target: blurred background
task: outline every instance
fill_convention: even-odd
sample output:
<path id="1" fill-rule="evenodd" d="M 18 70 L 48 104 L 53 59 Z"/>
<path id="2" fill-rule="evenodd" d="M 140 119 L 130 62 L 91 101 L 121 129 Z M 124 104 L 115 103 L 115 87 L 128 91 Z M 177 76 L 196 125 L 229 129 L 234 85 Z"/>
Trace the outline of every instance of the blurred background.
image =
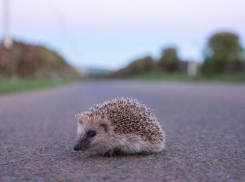
<path id="1" fill-rule="evenodd" d="M 198 80 L 245 81 L 245 59 L 244 55 L 245 35 L 245 14 L 244 10 L 245 0 L 184 0 L 180 1 L 174 0 L 170 1 L 164 0 L 146 0 L 142 1 L 136 0 L 99 0 L 83 1 L 73 0 L 67 1 L 59 0 L 0 0 L 0 92 L 37 87 L 61 84 L 86 77 L 109 78 L 127 78 L 173 80 Z"/>

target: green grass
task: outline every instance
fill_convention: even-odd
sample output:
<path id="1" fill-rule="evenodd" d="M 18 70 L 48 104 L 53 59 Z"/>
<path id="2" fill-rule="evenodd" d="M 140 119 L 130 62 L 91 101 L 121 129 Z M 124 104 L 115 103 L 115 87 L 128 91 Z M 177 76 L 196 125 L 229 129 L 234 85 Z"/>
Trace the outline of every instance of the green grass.
<path id="1" fill-rule="evenodd" d="M 184 74 L 178 73 L 166 73 L 158 71 L 154 71 L 146 73 L 130 76 L 125 77 L 125 79 L 131 79 L 150 80 L 155 80 L 174 81 L 212 81 L 231 82 L 245 82 L 245 74 L 240 73 L 234 74 L 221 74 L 208 77 L 204 76 L 189 76 Z"/>
<path id="2" fill-rule="evenodd" d="M 33 79 L 8 79 L 0 80 L 0 94 L 10 92 L 21 91 L 35 89 L 43 88 L 48 87 L 52 87 L 57 86 L 75 81 L 79 79 L 80 78 L 74 77 L 69 77 L 65 78 L 55 77 L 56 78 L 51 78 Z"/>
<path id="3" fill-rule="evenodd" d="M 235 82 L 245 82 L 245 74 L 241 74 L 241 73 L 239 74 L 228 74 L 216 75 L 212 77 L 211 76 L 211 80 L 218 81 Z"/>
<path id="4" fill-rule="evenodd" d="M 178 73 L 165 73 L 157 71 L 153 71 L 153 72 L 146 73 L 144 74 L 140 74 L 133 77 L 132 78 L 140 79 L 155 80 L 171 80 L 169 81 L 173 80 L 178 81 L 195 80 L 196 78 L 197 77 L 189 76 L 184 74 Z"/>

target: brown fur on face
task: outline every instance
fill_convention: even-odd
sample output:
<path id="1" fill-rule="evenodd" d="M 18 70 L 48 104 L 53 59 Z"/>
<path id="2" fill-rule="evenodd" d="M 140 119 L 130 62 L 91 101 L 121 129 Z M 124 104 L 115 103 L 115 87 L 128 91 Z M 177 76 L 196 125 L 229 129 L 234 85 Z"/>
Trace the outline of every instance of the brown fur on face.
<path id="1" fill-rule="evenodd" d="M 111 132 L 109 129 L 109 122 L 105 120 L 100 119 L 98 120 L 82 121 L 78 121 L 78 125 L 77 140 L 76 145 L 80 145 L 80 150 L 84 151 L 87 150 L 94 150 L 99 147 L 102 147 L 108 143 L 105 139 L 109 137 L 110 139 Z M 89 132 L 94 132 L 95 134 L 95 136 L 89 136 Z"/>

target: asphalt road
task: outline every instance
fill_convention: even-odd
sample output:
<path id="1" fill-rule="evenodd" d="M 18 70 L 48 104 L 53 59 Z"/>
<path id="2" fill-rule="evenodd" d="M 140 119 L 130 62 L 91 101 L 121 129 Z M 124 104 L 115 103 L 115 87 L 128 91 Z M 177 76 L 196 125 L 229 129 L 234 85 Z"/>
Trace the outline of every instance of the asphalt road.
<path id="1" fill-rule="evenodd" d="M 241 84 L 160 82 L 114 81 L 89 81 L 56 88 L 0 95 L 0 181 L 112 181 L 143 181 L 147 182 L 174 181 L 245 181 L 245 85 Z M 72 151 L 75 140 L 76 128 L 75 114 L 85 111 L 94 104 L 115 98 L 118 96 L 132 97 L 144 102 L 147 106 L 154 109 L 154 113 L 158 118 L 167 136 L 166 149 L 164 153 L 148 155 L 122 155 L 111 158 L 99 156 L 86 157 L 80 152 Z"/>

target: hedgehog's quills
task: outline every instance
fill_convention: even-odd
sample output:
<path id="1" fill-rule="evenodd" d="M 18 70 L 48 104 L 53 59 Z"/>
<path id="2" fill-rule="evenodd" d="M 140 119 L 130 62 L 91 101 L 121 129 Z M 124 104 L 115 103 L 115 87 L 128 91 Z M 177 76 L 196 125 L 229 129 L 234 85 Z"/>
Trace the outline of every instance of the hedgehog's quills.
<path id="1" fill-rule="evenodd" d="M 92 154 L 98 153 L 104 155 L 113 156 L 115 152 L 123 153 L 127 154 L 161 152 L 164 148 L 165 140 L 165 135 L 157 119 L 149 108 L 148 108 L 142 103 L 130 98 L 118 98 L 106 102 L 101 105 L 95 105 L 87 112 L 76 115 L 78 128 L 77 129 L 77 142 L 73 150 L 78 150 L 87 151 Z"/>

